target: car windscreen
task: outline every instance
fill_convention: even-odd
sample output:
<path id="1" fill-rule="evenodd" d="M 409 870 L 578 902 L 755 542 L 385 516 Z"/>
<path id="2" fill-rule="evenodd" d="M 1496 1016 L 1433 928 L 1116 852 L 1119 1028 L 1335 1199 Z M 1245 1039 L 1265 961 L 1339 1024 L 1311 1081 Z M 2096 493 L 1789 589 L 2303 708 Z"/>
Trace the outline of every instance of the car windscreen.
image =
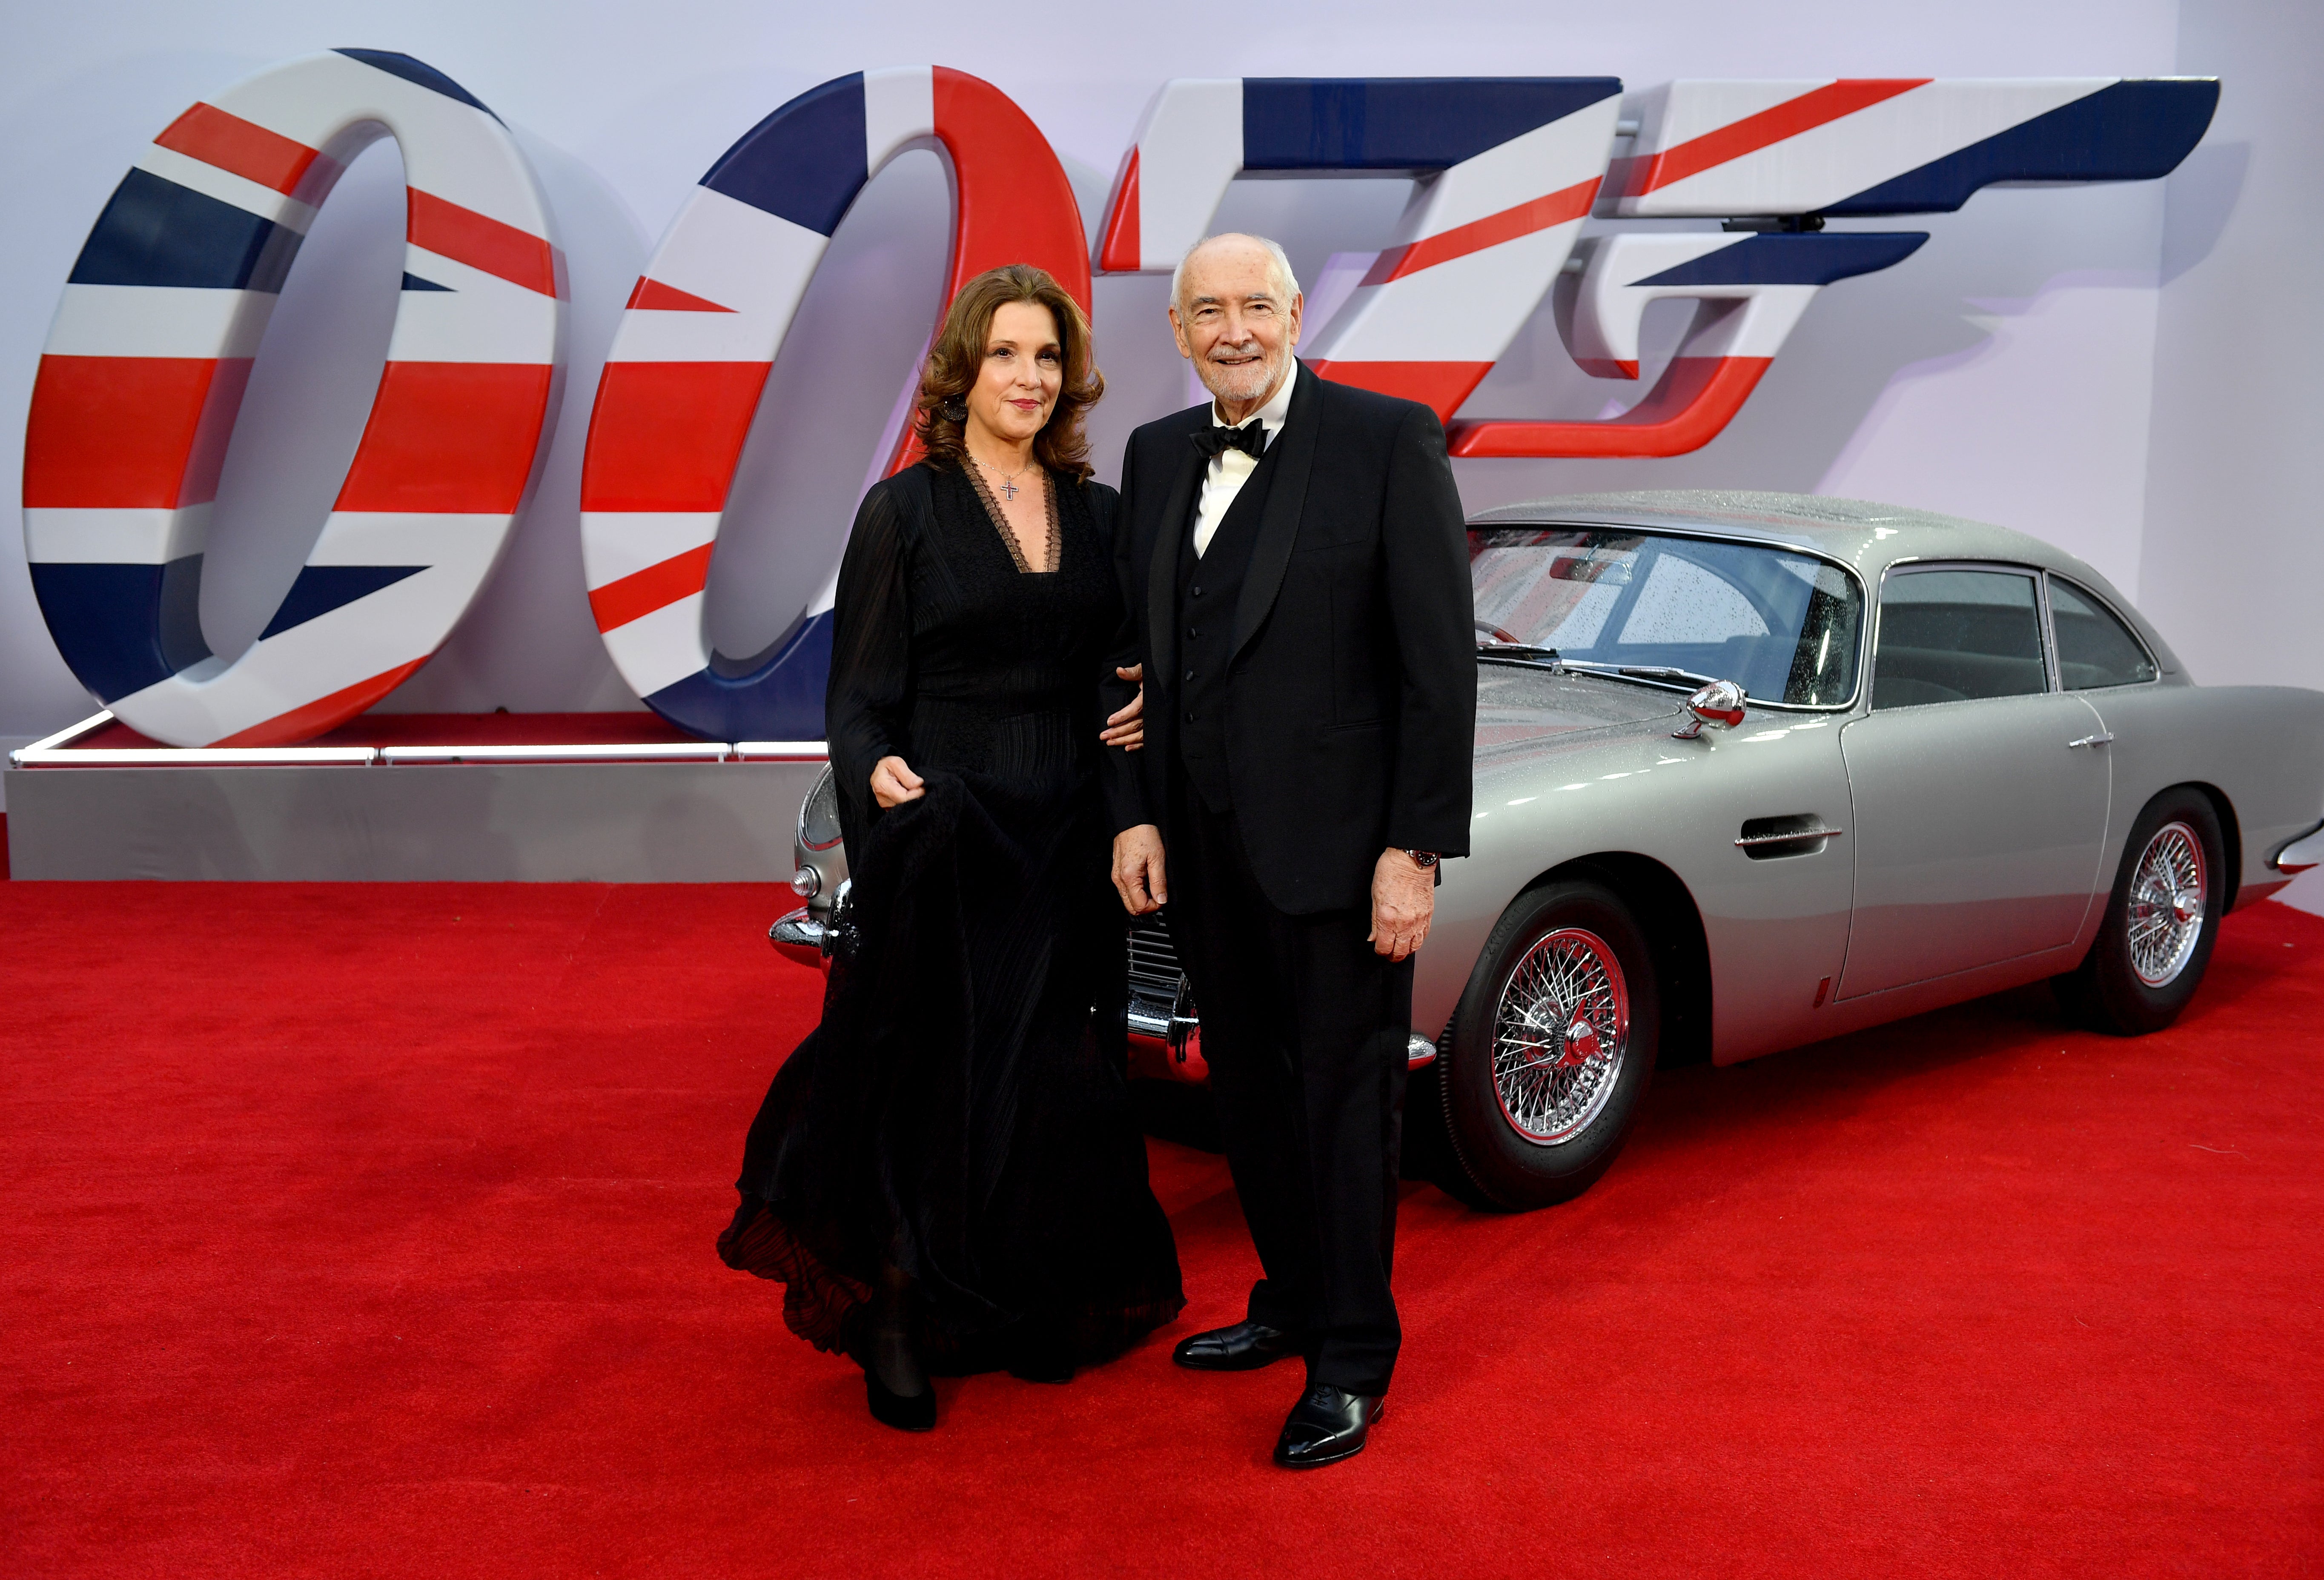
<path id="1" fill-rule="evenodd" d="M 1841 704 L 1853 697 L 1863 609 L 1859 584 L 1836 565 L 1783 548 L 1607 528 L 1499 527 L 1471 529 L 1469 539 L 1479 643 L 1556 650 L 1563 659 L 1626 669 L 1665 668 L 1736 681 L 1754 700 L 1808 706 Z"/>

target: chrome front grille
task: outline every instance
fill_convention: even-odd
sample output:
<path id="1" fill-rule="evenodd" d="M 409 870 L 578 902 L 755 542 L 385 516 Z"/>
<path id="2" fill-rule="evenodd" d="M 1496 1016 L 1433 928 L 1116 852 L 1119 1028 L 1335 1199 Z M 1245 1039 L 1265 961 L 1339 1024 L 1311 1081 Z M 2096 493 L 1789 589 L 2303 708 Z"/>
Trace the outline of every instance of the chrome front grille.
<path id="1" fill-rule="evenodd" d="M 1129 996 L 1127 1009 L 1128 1030 L 1134 1035 L 1165 1041 L 1172 1039 L 1175 1020 L 1185 1017 L 1191 1024 L 1192 1003 L 1178 957 L 1166 923 L 1157 914 L 1135 919 L 1129 927 L 1127 939 Z"/>
<path id="2" fill-rule="evenodd" d="M 1174 1000 L 1183 969 L 1167 925 L 1158 914 L 1134 919 L 1128 929 L 1128 969 L 1131 990 Z"/>

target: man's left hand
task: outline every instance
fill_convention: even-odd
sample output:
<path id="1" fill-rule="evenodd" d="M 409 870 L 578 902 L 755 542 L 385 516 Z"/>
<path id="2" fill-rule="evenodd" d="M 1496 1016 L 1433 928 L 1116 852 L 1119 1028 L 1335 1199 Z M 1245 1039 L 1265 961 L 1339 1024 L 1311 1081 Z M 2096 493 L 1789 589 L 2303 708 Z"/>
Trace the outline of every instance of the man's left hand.
<path id="1" fill-rule="evenodd" d="M 1376 863 L 1372 886 L 1372 926 L 1370 937 L 1377 953 L 1397 962 L 1406 960 L 1421 947 L 1430 927 L 1434 906 L 1434 873 L 1420 867 L 1403 849 L 1386 850 Z"/>

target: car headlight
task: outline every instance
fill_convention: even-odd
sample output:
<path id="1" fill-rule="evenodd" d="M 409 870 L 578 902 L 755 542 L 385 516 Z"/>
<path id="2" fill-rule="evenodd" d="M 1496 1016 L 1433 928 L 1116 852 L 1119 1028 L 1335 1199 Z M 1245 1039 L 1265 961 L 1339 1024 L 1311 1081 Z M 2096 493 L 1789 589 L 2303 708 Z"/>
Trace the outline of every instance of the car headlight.
<path id="1" fill-rule="evenodd" d="M 797 841 L 806 850 L 819 852 L 837 846 L 842 839 L 835 781 L 832 769 L 826 767 L 801 804 L 796 830 Z"/>

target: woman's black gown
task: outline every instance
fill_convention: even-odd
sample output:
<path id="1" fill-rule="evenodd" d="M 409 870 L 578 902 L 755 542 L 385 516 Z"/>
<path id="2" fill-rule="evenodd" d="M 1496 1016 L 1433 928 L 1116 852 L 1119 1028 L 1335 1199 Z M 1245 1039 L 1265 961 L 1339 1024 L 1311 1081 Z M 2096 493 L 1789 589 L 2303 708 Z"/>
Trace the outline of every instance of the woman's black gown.
<path id="1" fill-rule="evenodd" d="M 1122 1038 L 1123 913 L 1109 880 L 1111 833 L 1095 782 L 1101 675 L 1120 609 L 1111 562 L 1113 491 L 1053 477 L 1056 570 L 1029 574 L 966 474 L 926 462 L 875 486 L 860 509 L 838 582 L 826 729 L 853 881 L 820 1021 L 776 1075 L 747 1139 L 737 1214 L 717 1244 L 728 1265 L 786 1283 L 785 1320 L 803 1338 L 862 1357 L 882 1263 L 910 1275 L 913 1339 L 931 1369 L 957 1372 L 1101 1359 L 1175 1317 L 1185 1303 L 1172 1232 L 1148 1186 L 1144 1144 L 1128 1109 Z M 883 813 L 868 790 L 873 765 L 894 754 L 925 778 L 925 796 Z"/>

